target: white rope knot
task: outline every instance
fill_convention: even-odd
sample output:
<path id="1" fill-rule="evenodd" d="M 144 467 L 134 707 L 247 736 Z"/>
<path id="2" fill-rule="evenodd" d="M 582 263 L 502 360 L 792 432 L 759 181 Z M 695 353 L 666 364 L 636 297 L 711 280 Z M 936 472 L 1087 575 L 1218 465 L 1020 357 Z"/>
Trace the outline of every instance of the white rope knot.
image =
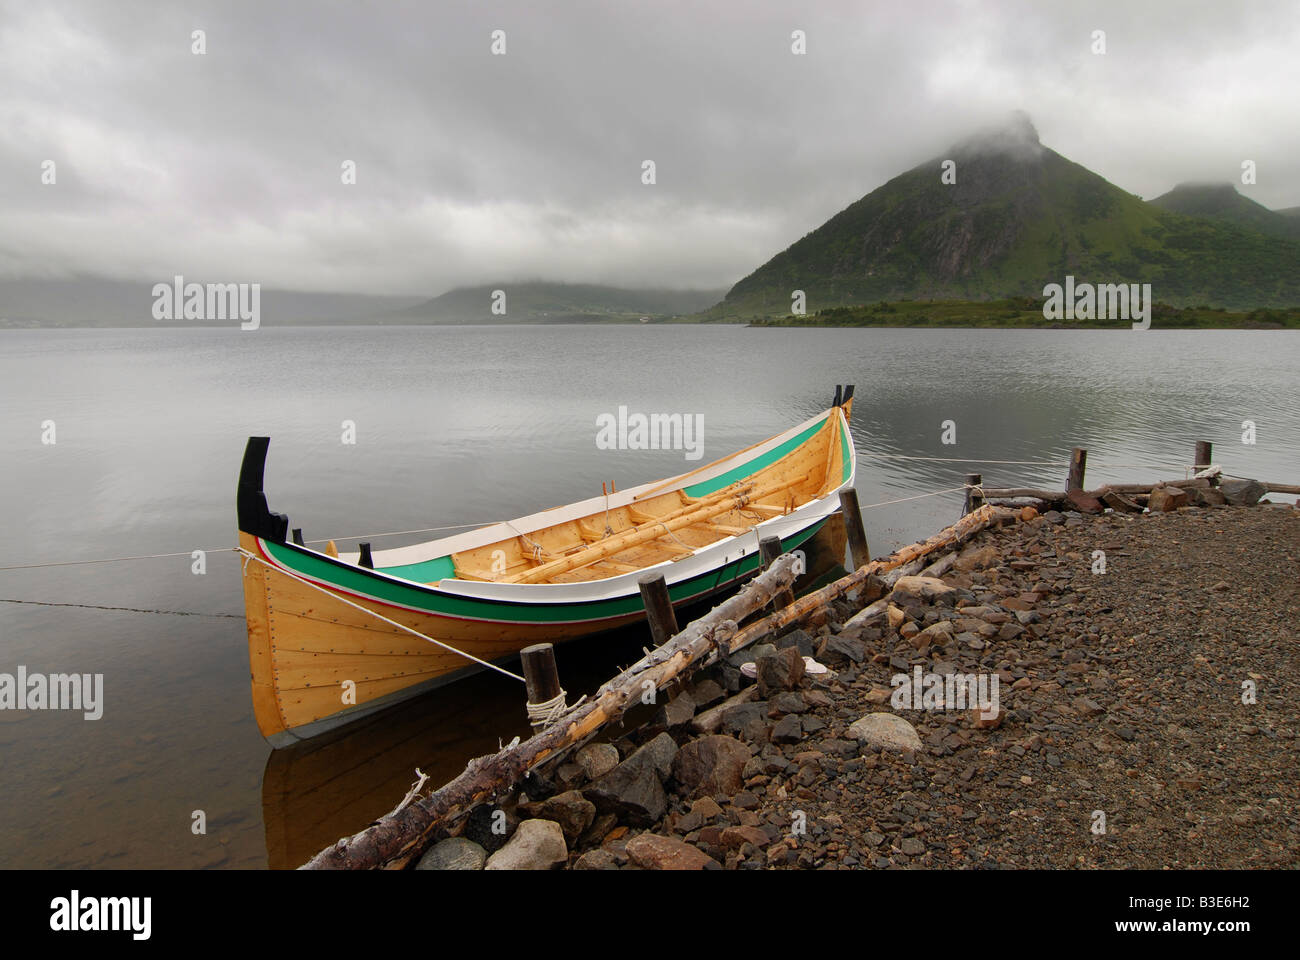
<path id="1" fill-rule="evenodd" d="M 549 726 L 566 713 L 570 709 L 566 702 L 567 693 L 562 687 L 559 694 L 550 700 L 540 703 L 525 702 L 530 725 L 538 729 Z"/>

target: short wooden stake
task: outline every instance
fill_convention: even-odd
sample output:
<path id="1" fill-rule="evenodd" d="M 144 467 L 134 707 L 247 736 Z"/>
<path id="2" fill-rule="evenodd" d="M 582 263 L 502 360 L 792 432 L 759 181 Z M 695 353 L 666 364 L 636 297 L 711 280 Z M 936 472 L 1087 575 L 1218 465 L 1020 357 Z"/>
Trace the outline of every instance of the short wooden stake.
<path id="1" fill-rule="evenodd" d="M 1195 446 L 1193 469 L 1194 473 L 1205 469 L 1211 465 L 1212 451 L 1212 444 L 1208 441 L 1196 441 Z"/>
<path id="2" fill-rule="evenodd" d="M 541 643 L 524 648 L 520 653 L 522 669 L 526 685 L 528 705 L 534 706 L 549 703 L 562 695 L 563 691 L 560 684 L 553 643 Z M 530 717 L 530 722 L 535 726 L 544 725 L 544 720 Z"/>
<path id="3" fill-rule="evenodd" d="M 374 565 L 370 543 L 364 542 L 359 545 L 360 556 L 359 554 L 358 565 L 367 568 L 373 569 Z"/>
<path id="4" fill-rule="evenodd" d="M 1071 452 L 1069 471 L 1067 479 L 1066 491 L 1083 488 L 1087 453 L 1086 449 L 1078 448 L 1073 448 Z"/>
<path id="5" fill-rule="evenodd" d="M 982 506 L 984 502 L 980 492 L 972 488 L 982 485 L 982 474 L 967 474 L 964 479 L 967 486 L 963 511 L 963 516 L 972 512 Z"/>
<path id="6" fill-rule="evenodd" d="M 841 511 L 844 519 L 851 560 L 854 570 L 859 569 L 871 561 L 871 557 L 856 490 L 851 487 L 840 492 Z"/>
<path id="7" fill-rule="evenodd" d="M 642 575 L 638 582 L 650 629 L 654 647 L 662 646 L 670 638 L 678 633 L 679 629 L 664 575 L 660 573 Z"/>
<path id="8" fill-rule="evenodd" d="M 292 539 L 294 544 L 305 547 L 302 528 L 294 528 L 292 532 Z"/>
<path id="9" fill-rule="evenodd" d="M 761 538 L 759 545 L 760 546 L 761 568 L 765 570 L 783 553 L 780 538 L 774 535 Z M 793 603 L 795 598 L 791 589 L 787 588 L 775 594 L 773 602 L 774 609 L 779 610 Z"/>

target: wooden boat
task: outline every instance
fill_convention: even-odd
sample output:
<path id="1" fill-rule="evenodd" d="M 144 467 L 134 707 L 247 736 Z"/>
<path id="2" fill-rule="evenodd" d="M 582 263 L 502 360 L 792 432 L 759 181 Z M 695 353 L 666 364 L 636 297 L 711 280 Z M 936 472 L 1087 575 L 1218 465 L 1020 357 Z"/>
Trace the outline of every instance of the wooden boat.
<path id="1" fill-rule="evenodd" d="M 269 438 L 249 438 L 240 474 L 237 507 L 254 709 L 260 731 L 274 747 L 305 739 L 472 672 L 486 664 L 507 662 L 528 644 L 560 641 L 626 625 L 646 616 L 637 581 L 645 572 L 663 572 L 675 607 L 694 602 L 733 586 L 758 570 L 760 538 L 776 535 L 788 552 L 808 541 L 839 508 L 839 491 L 853 483 L 856 459 L 849 429 L 853 387 L 849 385 L 828 410 L 759 444 L 681 475 L 428 542 L 385 550 L 336 553 L 312 549 L 289 535 L 288 517 L 270 512 L 262 485 Z"/>

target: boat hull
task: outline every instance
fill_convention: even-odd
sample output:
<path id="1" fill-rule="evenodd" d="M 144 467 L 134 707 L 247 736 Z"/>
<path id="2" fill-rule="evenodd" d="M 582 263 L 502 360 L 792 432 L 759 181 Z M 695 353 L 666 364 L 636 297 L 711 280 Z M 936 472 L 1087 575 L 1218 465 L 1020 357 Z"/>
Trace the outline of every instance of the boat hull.
<path id="1" fill-rule="evenodd" d="M 277 748 L 312 737 L 485 668 L 464 657 L 463 653 L 497 665 L 511 662 L 525 646 L 546 642 L 556 643 L 636 623 L 646 616 L 639 592 L 584 602 L 521 605 L 439 594 L 436 589 L 418 590 L 421 609 L 413 609 L 413 597 L 379 600 L 362 592 L 339 589 L 318 581 L 304 582 L 321 555 L 287 544 L 278 544 L 241 532 L 240 545 L 251 557 L 244 565 L 243 578 L 255 715 L 262 735 Z M 756 573 L 760 561 L 756 550 L 728 560 L 719 567 L 669 585 L 674 606 L 686 606 L 729 589 Z M 781 540 L 785 551 L 797 549 L 821 529 L 827 518 L 821 515 Z M 371 611 L 455 649 L 439 646 L 390 624 L 365 611 Z"/>

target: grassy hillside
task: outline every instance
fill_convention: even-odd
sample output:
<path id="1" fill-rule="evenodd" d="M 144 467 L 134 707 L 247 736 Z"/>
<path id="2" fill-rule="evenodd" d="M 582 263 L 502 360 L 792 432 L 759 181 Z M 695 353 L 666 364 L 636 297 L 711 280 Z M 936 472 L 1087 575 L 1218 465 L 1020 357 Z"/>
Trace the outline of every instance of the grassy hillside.
<path id="1" fill-rule="evenodd" d="M 1149 202 L 1154 206 L 1190 217 L 1200 217 L 1231 223 L 1269 235 L 1293 240 L 1300 239 L 1300 220 L 1281 211 L 1273 211 L 1240 194 L 1232 183 L 1203 185 L 1183 184 Z"/>
<path id="2" fill-rule="evenodd" d="M 1204 304 L 1239 309 L 1300 304 L 1300 242 L 1275 238 L 1238 223 L 1183 215 L 1143 201 L 1040 144 L 1027 122 L 1023 127 L 970 141 L 897 177 L 846 208 L 736 284 L 721 303 L 702 313 L 698 319 L 731 321 L 789 314 L 793 290 L 805 290 L 809 314 L 827 307 L 911 298 L 971 301 L 1041 295 L 1043 286 L 1072 274 L 1081 282 L 1151 282 L 1156 299 L 1178 306 Z M 956 184 L 941 183 L 941 161 L 956 161 Z"/>
<path id="3" fill-rule="evenodd" d="M 811 315 L 756 319 L 750 322 L 752 326 L 809 327 L 981 327 L 1095 329 L 1131 329 L 1130 321 L 1120 320 L 1048 321 L 1043 318 L 1043 298 L 1026 297 L 974 302 L 953 300 L 881 302 L 853 307 L 831 307 Z M 1262 308 L 1235 312 L 1203 305 L 1181 308 L 1156 301 L 1151 310 L 1151 329 L 1199 329 L 1222 328 L 1260 329 L 1300 329 L 1300 307 L 1281 309 Z"/>

